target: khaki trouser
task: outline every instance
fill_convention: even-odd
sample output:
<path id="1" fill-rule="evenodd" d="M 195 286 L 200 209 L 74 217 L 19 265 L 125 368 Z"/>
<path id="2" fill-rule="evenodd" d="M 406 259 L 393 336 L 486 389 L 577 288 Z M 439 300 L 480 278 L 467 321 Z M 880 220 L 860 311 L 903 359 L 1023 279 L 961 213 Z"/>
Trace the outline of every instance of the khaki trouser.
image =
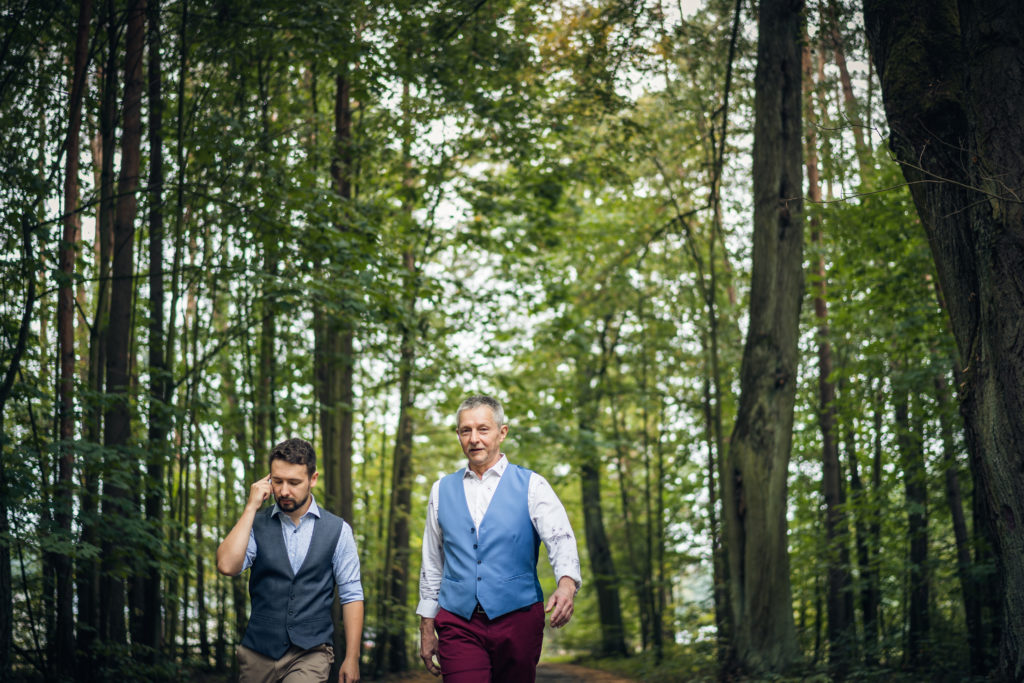
<path id="1" fill-rule="evenodd" d="M 239 666 L 239 683 L 324 683 L 328 679 L 331 666 L 334 660 L 333 648 L 325 644 L 306 650 L 293 645 L 276 661 L 240 644 L 236 650 Z"/>

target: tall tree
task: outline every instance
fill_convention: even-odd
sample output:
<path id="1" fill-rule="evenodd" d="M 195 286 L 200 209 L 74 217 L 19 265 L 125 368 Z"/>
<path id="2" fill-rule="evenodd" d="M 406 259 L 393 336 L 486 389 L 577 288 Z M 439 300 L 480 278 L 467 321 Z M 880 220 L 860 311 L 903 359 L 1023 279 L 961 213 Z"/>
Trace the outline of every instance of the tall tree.
<path id="1" fill-rule="evenodd" d="M 1019 493 L 1024 487 L 1024 419 L 1024 223 L 1024 206 L 1018 196 L 1024 184 L 1024 79 L 1019 76 L 1024 61 L 1024 15 L 1014 0 L 945 1 L 937 5 L 919 0 L 898 3 L 865 0 L 863 7 L 871 53 L 879 75 L 893 147 L 928 237 L 964 371 L 959 397 L 979 485 L 975 495 L 982 501 L 982 512 L 994 529 L 995 553 L 1001 579 L 1003 624 L 998 676 L 1006 681 L 1024 678 L 1024 500 Z"/>
<path id="2" fill-rule="evenodd" d="M 74 451 L 72 445 L 75 429 L 74 404 L 74 388 L 76 361 L 74 325 L 74 275 L 81 230 L 79 207 L 79 178 L 82 111 L 89 57 L 89 29 L 92 13 L 92 0 L 81 0 L 79 10 L 69 102 L 68 136 L 65 146 L 64 213 L 63 235 L 58 253 L 61 278 L 59 285 L 57 326 L 59 367 L 58 398 L 60 453 L 57 491 L 55 497 L 55 521 L 58 531 L 71 539 L 72 527 Z M 72 560 L 69 554 L 58 553 L 55 559 L 56 581 L 56 628 L 53 653 L 56 674 L 62 678 L 70 677 L 74 670 L 75 652 Z"/>
<path id="3" fill-rule="evenodd" d="M 37 300 L 36 280 L 34 276 L 34 257 L 32 224 L 26 220 L 21 230 L 22 254 L 22 266 L 25 283 L 25 297 L 14 346 L 0 382 L 0 458 L 8 451 L 8 437 L 4 423 L 7 414 L 6 408 L 27 347 L 33 313 Z M 0 675 L 6 678 L 10 670 L 13 632 L 14 628 L 13 590 L 11 568 L 11 529 L 9 508 L 11 499 L 10 484 L 8 477 L 9 469 L 5 463 L 0 469 Z"/>
<path id="4" fill-rule="evenodd" d="M 172 381 L 168 351 L 173 348 L 173 337 L 166 343 L 164 307 L 165 303 L 164 260 L 164 143 L 160 0 L 148 0 L 149 49 L 148 54 L 149 150 L 149 370 L 150 374 L 146 494 L 145 511 L 150 533 L 160 542 L 163 538 L 164 492 L 164 474 L 169 455 L 170 405 Z M 142 612 L 138 642 L 150 649 L 149 655 L 154 659 L 159 656 L 162 593 L 160 565 L 161 543 L 153 542 L 148 553 L 145 579 L 142 583 Z"/>
<path id="5" fill-rule="evenodd" d="M 582 325 L 572 339 L 575 356 L 575 390 L 574 394 L 581 489 L 586 545 L 595 579 L 601 634 L 599 653 L 604 656 L 626 656 L 624 624 L 619 593 L 619 578 L 604 521 L 601 503 L 601 475 L 604 465 L 596 437 L 599 432 L 600 405 L 605 391 L 604 385 L 616 333 L 611 323 L 615 313 L 608 313 L 594 324 L 595 330 L 589 325 Z M 598 350 L 596 355 L 592 350 L 595 346 Z"/>
<path id="6" fill-rule="evenodd" d="M 334 110 L 334 130 L 330 172 L 334 191 L 338 199 L 338 217 L 335 222 L 336 235 L 328 243 L 332 245 L 326 266 L 327 275 L 338 287 L 328 306 L 325 301 L 315 307 L 315 341 L 316 349 L 314 371 L 316 375 L 320 416 L 323 467 L 326 481 L 326 504 L 354 526 L 352 468 L 354 408 L 355 329 L 351 289 L 346 285 L 353 263 L 351 249 L 344 246 L 353 243 L 356 232 L 353 228 L 354 162 L 352 131 L 352 68 L 344 56 L 336 68 Z M 336 600 L 331 611 L 335 625 L 334 647 L 337 654 L 332 671 L 332 678 L 345 656 L 346 643 L 341 607 Z"/>
<path id="7" fill-rule="evenodd" d="M 946 498 L 951 517 L 957 553 L 957 571 L 960 582 L 965 615 L 966 634 L 969 650 L 971 674 L 980 676 L 985 674 L 984 627 L 979 596 L 981 585 L 973 568 L 970 539 L 963 507 L 963 498 L 960 482 L 960 469 L 956 452 L 954 432 L 954 418 L 950 411 L 949 393 L 944 374 L 937 373 L 933 380 L 940 427 Z"/>
<path id="8" fill-rule="evenodd" d="M 403 245 L 400 252 L 402 293 L 398 311 L 399 355 L 397 366 L 399 393 L 399 414 L 392 459 L 391 492 L 388 510 L 388 532 L 386 541 L 384 594 L 380 609 L 381 644 L 375 656 L 375 671 L 403 671 L 408 667 L 405 617 L 408 592 L 414 423 L 413 412 L 415 405 L 415 375 L 420 326 L 417 308 L 421 275 L 413 233 L 416 227 L 414 213 L 418 193 L 412 148 L 413 142 L 413 109 L 411 87 L 408 74 L 411 67 L 411 53 L 407 51 L 404 56 L 405 77 L 402 84 L 400 133 L 402 137 L 401 152 L 402 168 L 401 211 L 397 219 Z"/>
<path id="9" fill-rule="evenodd" d="M 103 21 L 106 44 L 101 76 L 100 110 L 98 116 L 99 171 L 98 175 L 99 195 L 96 219 L 96 290 L 94 316 L 89 335 L 89 352 L 84 429 L 84 440 L 91 444 L 101 444 L 103 429 L 103 402 L 100 397 L 105 387 L 112 283 L 111 272 L 115 207 L 115 130 L 117 126 L 118 60 L 121 28 L 114 0 L 108 0 L 104 6 Z M 80 559 L 76 568 L 78 607 L 77 634 L 80 650 L 90 659 L 97 657 L 97 649 L 90 645 L 100 633 L 100 563 L 97 557 L 86 555 Z M 81 543 L 85 548 L 98 549 L 102 543 L 99 510 L 100 479 L 102 470 L 101 450 L 94 448 L 82 454 L 84 485 L 80 492 Z M 97 667 L 87 666 L 87 672 L 95 671 Z"/>
<path id="10" fill-rule="evenodd" d="M 106 373 L 106 392 L 111 398 L 104 415 L 104 443 L 106 447 L 107 475 L 104 488 L 104 515 L 109 523 L 104 541 L 101 616 L 101 631 L 105 640 L 115 645 L 127 643 L 124 618 L 125 598 L 124 572 L 130 555 L 118 533 L 116 520 L 128 520 L 135 514 L 132 508 L 132 483 L 138 471 L 130 444 L 129 366 L 134 298 L 134 244 L 137 197 L 141 164 L 143 69 L 146 0 L 133 0 L 127 18 L 121 164 L 113 236 L 112 287 Z"/>
<path id="11" fill-rule="evenodd" d="M 927 660 L 927 643 L 930 625 L 929 614 L 928 525 L 927 491 L 925 475 L 923 438 L 920 427 L 923 421 L 917 413 L 912 418 L 908 391 L 902 377 L 898 377 L 893 401 L 897 443 L 900 454 L 900 463 L 905 485 L 905 502 L 908 521 L 907 528 L 909 551 L 907 561 L 909 598 L 907 609 L 907 640 L 905 652 L 907 663 L 916 670 L 922 668 Z"/>
<path id="12" fill-rule="evenodd" d="M 355 331 L 352 319 L 350 302 L 343 300 L 334 302 L 321 333 L 320 344 L 323 348 L 321 389 L 323 452 L 328 503 L 336 508 L 344 519 L 352 521 L 352 463 L 354 351 Z M 334 139 L 331 167 L 332 187 L 338 196 L 341 219 L 335 225 L 339 233 L 349 236 L 354 232 L 348 224 L 351 219 L 354 180 L 350 65 L 344 62 L 339 64 L 335 80 Z M 340 275 L 351 267 L 351 255 L 341 245 L 346 243 L 339 237 L 332 252 L 331 270 Z"/>
<path id="13" fill-rule="evenodd" d="M 845 528 L 845 492 L 840 462 L 837 430 L 836 387 L 832 377 L 833 359 L 828 314 L 826 259 L 821 214 L 815 211 L 810 217 L 811 231 L 810 241 L 816 253 L 812 262 L 812 278 L 814 313 L 817 324 L 818 386 L 818 418 L 821 435 L 822 465 L 822 490 L 825 507 L 825 529 L 827 560 L 826 598 L 829 665 L 834 674 L 841 678 L 847 673 L 850 646 L 848 629 L 853 617 L 847 611 L 849 553 Z M 817 90 L 815 79 L 816 70 L 810 42 L 805 33 L 803 52 L 804 85 L 808 88 L 807 102 L 806 167 L 808 182 L 808 198 L 817 207 L 822 206 L 822 193 L 818 153 L 818 110 L 825 110 L 819 90 L 817 99 L 812 96 Z"/>
<path id="14" fill-rule="evenodd" d="M 760 4 L 754 110 L 753 187 L 754 201 L 752 275 L 748 328 L 740 372 L 740 398 L 722 488 L 735 649 L 735 665 L 751 671 L 784 670 L 798 655 L 791 601 L 787 530 L 787 484 L 797 380 L 799 317 L 804 285 L 802 267 L 803 252 L 801 71 L 802 0 L 766 0 Z"/>

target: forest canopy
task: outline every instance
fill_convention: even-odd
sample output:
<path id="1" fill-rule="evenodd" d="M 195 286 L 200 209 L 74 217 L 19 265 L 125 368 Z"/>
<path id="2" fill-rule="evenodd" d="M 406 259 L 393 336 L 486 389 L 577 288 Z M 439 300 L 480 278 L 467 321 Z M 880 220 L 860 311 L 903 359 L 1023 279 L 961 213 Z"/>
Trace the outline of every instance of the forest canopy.
<path id="1" fill-rule="evenodd" d="M 579 658 L 645 681 L 821 673 L 830 678 L 1019 679 L 1024 673 L 1024 473 L 1024 216 L 1019 199 L 1024 176 L 1022 13 L 1010 1 L 919 3 L 775 0 L 418 1 L 3 0 L 0 6 L 0 283 L 0 680 L 228 680 L 248 616 L 247 577 L 219 576 L 213 558 L 280 440 L 307 438 L 318 452 L 317 502 L 353 525 L 367 604 L 361 664 L 367 678 L 419 668 L 416 609 L 422 523 L 432 481 L 466 464 L 454 432 L 454 411 L 465 396 L 484 392 L 503 401 L 511 430 L 503 452 L 548 479 L 570 513 L 584 566 L 573 624 L 545 634 L 545 657 Z M 544 594 L 556 585 L 541 557 Z"/>

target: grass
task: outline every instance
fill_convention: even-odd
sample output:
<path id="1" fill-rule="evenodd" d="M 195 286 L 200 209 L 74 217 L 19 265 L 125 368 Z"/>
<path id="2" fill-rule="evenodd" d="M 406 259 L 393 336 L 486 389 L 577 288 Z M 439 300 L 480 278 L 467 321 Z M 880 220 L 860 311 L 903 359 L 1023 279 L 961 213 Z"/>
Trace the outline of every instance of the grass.
<path id="1" fill-rule="evenodd" d="M 605 671 L 630 679 L 652 683 L 678 683 L 682 681 L 691 681 L 695 683 L 713 682 L 718 680 L 718 672 L 713 643 L 698 643 L 690 645 L 671 645 L 665 648 L 661 663 L 656 662 L 653 652 L 643 652 L 627 658 L 586 658 L 575 661 L 579 664 Z"/>

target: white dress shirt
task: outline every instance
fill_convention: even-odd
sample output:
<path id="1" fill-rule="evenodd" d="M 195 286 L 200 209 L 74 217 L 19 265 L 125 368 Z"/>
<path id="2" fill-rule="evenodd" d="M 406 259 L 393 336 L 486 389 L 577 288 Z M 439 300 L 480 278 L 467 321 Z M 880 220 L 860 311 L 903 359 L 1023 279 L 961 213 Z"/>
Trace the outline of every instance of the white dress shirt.
<path id="1" fill-rule="evenodd" d="M 543 476 L 533 472 L 530 477 L 528 489 L 528 508 L 533 526 L 546 548 L 556 580 L 566 575 L 574 581 L 578 590 L 581 585 L 580 565 L 575 536 L 565 509 L 552 488 Z M 420 599 L 416 612 L 421 617 L 434 618 L 439 610 L 438 599 L 444 566 L 443 537 L 438 520 L 439 480 L 433 484 L 429 497 L 422 549 L 422 562 L 419 586 Z M 497 463 L 480 477 L 467 467 L 463 479 L 464 492 L 471 516 L 478 530 L 502 476 L 509 464 L 503 453 Z"/>

